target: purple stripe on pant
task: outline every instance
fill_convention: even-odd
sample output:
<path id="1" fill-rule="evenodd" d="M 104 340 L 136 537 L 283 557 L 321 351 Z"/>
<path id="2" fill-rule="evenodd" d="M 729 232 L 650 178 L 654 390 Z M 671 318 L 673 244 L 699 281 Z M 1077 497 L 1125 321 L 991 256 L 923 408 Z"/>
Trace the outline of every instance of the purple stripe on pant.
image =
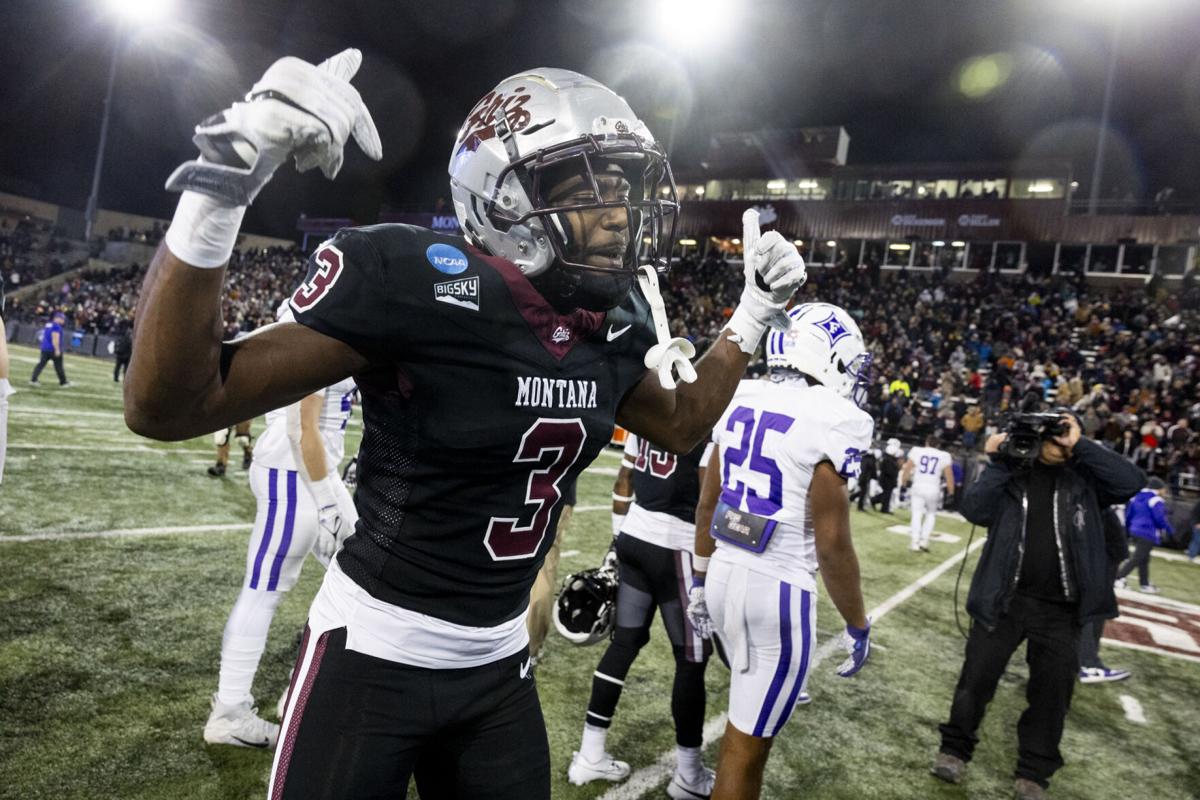
<path id="1" fill-rule="evenodd" d="M 810 613 L 811 593 L 801 590 L 801 619 L 802 651 L 799 669 L 794 685 L 779 720 L 772 732 L 772 736 L 777 735 L 789 718 L 794 708 L 809 667 L 811 634 L 810 625 Z"/>
<path id="2" fill-rule="evenodd" d="M 789 670 L 792 649 L 790 600 L 791 588 L 790 584 L 780 582 L 780 631 L 781 653 L 777 668 L 753 732 L 754 736 L 763 737 L 767 723 L 781 692 Z"/>
<path id="3" fill-rule="evenodd" d="M 268 507 L 267 518 L 262 539 L 256 554 L 251 574 L 250 588 L 257 589 L 263 560 L 268 549 L 274 526 L 278 499 L 276 484 L 278 470 L 269 468 L 268 477 Z"/>
<path id="4" fill-rule="evenodd" d="M 267 587 L 268 591 L 276 591 L 283 563 L 288 553 L 293 534 L 296 510 L 298 472 L 289 470 L 287 474 L 287 501 L 283 531 L 281 541 L 273 561 Z"/>

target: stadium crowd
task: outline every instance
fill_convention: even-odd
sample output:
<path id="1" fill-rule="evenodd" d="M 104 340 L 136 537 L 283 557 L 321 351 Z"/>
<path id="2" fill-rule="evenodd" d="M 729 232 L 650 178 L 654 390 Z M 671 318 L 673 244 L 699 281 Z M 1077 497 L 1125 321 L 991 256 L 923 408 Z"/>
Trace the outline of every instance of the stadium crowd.
<path id="1" fill-rule="evenodd" d="M 1007 412 L 1069 405 L 1081 415 L 1085 434 L 1119 450 L 1147 472 L 1168 480 L 1173 488 L 1196 480 L 1200 457 L 1200 344 L 1185 332 L 1200 329 L 1200 289 L 1191 283 L 1169 290 L 1153 283 L 1135 288 L 1098 289 L 1074 275 L 1003 277 L 982 271 L 972 280 L 948 281 L 943 274 L 859 269 L 849 266 L 813 270 L 801 297 L 841 304 L 856 317 L 876 356 L 868 406 L 882 435 L 913 443 L 934 432 L 946 447 L 978 448 Z M 130 324 L 143 269 L 136 266 L 81 275 L 11 308 L 13 318 L 30 322 L 42 320 L 55 308 L 66 311 L 70 328 L 88 333 L 119 334 Z M 701 349 L 724 327 L 742 287 L 740 265 L 714 253 L 702 259 L 686 258 L 674 268 L 667 297 L 674 334 L 693 338 Z M 224 316 L 229 337 L 273 321 L 276 308 L 301 276 L 305 263 L 297 250 L 270 249 L 236 252 L 228 280 Z"/>

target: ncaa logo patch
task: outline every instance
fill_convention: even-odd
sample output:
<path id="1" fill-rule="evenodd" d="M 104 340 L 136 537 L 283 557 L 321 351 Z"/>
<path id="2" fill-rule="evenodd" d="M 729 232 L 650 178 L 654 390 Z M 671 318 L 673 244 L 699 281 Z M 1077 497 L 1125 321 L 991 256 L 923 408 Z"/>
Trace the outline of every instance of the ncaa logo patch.
<path id="1" fill-rule="evenodd" d="M 851 335 L 849 330 L 845 326 L 837 317 L 834 312 L 830 312 L 829 316 L 822 320 L 811 324 L 819 328 L 828 336 L 831 346 L 835 344 L 842 338 Z"/>
<path id="2" fill-rule="evenodd" d="M 475 311 L 479 311 L 479 276 L 471 276 L 464 278 L 434 284 L 434 297 L 435 301 Z"/>
<path id="3" fill-rule="evenodd" d="M 426 258 L 434 268 L 445 274 L 454 275 L 464 272 L 468 266 L 468 261 L 466 255 L 456 248 L 450 245 L 442 243 L 436 243 L 428 247 L 426 251 Z"/>

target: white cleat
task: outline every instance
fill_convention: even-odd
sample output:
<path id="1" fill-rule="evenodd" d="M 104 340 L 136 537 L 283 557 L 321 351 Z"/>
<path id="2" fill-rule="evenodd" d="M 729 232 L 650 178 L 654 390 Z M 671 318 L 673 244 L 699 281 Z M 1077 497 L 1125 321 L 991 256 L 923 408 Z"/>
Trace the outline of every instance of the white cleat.
<path id="1" fill-rule="evenodd" d="M 588 760 L 578 752 L 574 752 L 572 760 L 568 770 L 568 779 L 571 784 L 580 786 L 596 780 L 605 780 L 615 782 L 623 780 L 630 774 L 630 767 L 628 763 L 614 759 L 610 754 L 605 753 L 603 758 L 598 762 L 592 762 Z"/>
<path id="2" fill-rule="evenodd" d="M 704 768 L 698 781 L 694 783 L 688 781 L 676 770 L 671 782 L 667 787 L 667 794 L 674 800 L 708 800 L 712 793 L 715 780 L 715 773 L 712 769 Z"/>
<path id="3" fill-rule="evenodd" d="M 257 708 L 252 707 L 249 701 L 234 705 L 227 705 L 219 701 L 215 694 L 212 699 L 212 711 L 204 728 L 203 737 L 208 744 L 221 744 L 262 749 L 273 749 L 276 745 L 280 729 L 279 725 L 264 720 L 257 716 Z"/>

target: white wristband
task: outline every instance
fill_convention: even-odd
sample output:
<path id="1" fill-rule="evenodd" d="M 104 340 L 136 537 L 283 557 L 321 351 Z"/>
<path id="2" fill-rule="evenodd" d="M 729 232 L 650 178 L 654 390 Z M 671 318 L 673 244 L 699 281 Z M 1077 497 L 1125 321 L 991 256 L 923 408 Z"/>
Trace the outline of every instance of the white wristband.
<path id="1" fill-rule="evenodd" d="M 627 515 L 625 514 L 612 513 L 612 533 L 614 538 L 619 534 L 624 521 Z"/>
<path id="2" fill-rule="evenodd" d="M 166 245 L 175 256 L 186 264 L 201 268 L 218 268 L 229 261 L 247 206 L 230 206 L 210 196 L 186 190 L 181 196 L 172 222 L 165 236 Z"/>
<path id="3" fill-rule="evenodd" d="M 707 573 L 711 557 L 704 557 L 693 554 L 692 557 L 692 567 L 694 572 L 700 572 Z"/>
<path id="4" fill-rule="evenodd" d="M 333 483 L 334 478 L 329 473 L 323 478 L 316 481 L 309 481 L 308 486 L 316 504 L 319 509 L 338 504 L 337 495 Z"/>
<path id="5" fill-rule="evenodd" d="M 744 297 L 731 316 L 725 328 L 733 334 L 730 338 L 743 352 L 749 355 L 753 355 L 767 329 L 767 323 L 756 316 L 750 308 Z"/>

